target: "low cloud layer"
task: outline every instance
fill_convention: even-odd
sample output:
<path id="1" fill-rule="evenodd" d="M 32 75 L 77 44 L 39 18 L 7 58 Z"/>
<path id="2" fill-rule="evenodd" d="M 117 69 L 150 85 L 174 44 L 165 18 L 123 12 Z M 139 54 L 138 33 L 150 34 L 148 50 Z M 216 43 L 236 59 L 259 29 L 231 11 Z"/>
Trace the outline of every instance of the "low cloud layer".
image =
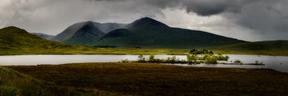
<path id="1" fill-rule="evenodd" d="M 241 39 L 254 41 L 265 40 L 269 40 L 288 39 L 288 5 L 288 0 L 0 0 L 0 25 L 1 27 L 12 25 L 22 27 L 32 32 L 39 32 L 51 34 L 55 34 L 59 33 L 70 25 L 77 22 L 91 20 L 101 22 L 108 22 L 129 23 L 136 19 L 147 16 L 154 18 L 166 23 L 171 26 L 209 31 L 209 32 L 226 36 L 229 36 Z"/>

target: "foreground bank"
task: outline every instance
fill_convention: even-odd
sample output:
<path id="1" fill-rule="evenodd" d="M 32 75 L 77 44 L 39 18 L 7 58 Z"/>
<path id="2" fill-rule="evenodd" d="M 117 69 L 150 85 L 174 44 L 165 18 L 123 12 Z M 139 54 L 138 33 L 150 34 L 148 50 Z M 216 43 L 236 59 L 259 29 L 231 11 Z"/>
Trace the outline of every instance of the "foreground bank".
<path id="1" fill-rule="evenodd" d="M 97 89 L 129 95 L 152 96 L 185 96 L 189 95 L 212 96 L 244 96 L 283 96 L 287 94 L 288 83 L 286 82 L 288 79 L 288 74 L 264 69 L 243 69 L 199 68 L 195 68 L 155 64 L 124 63 L 89 63 L 85 64 L 76 64 L 54 65 L 28 66 L 10 66 L 8 67 L 41 80 L 52 82 L 59 86 L 68 86 L 74 88 Z"/>

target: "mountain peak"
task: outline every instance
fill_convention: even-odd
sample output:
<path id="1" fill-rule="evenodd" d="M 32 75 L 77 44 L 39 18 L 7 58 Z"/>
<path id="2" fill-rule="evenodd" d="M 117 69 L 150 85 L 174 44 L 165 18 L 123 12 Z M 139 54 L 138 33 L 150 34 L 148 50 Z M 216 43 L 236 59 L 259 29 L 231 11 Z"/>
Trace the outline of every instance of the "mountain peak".
<path id="1" fill-rule="evenodd" d="M 78 29 L 77 31 L 80 32 L 85 32 L 83 33 L 87 32 L 91 33 L 89 32 L 95 33 L 93 32 L 97 33 L 98 33 L 98 32 L 102 34 L 101 30 L 99 30 L 99 29 L 95 24 L 95 22 L 91 21 L 88 21 L 84 22 L 83 26 Z"/>
<path id="2" fill-rule="evenodd" d="M 7 29 L 20 30 L 24 30 L 15 26 L 9 26 L 2 29 Z"/>
<path id="3" fill-rule="evenodd" d="M 141 21 L 153 21 L 156 22 L 154 21 L 158 22 L 158 21 L 152 18 L 148 17 L 144 17 L 139 19 L 136 21 L 140 20 Z"/>
<path id="4" fill-rule="evenodd" d="M 84 21 L 86 22 L 78 23 L 74 24 L 66 29 L 61 33 L 54 37 L 52 40 L 66 42 L 64 43 L 73 44 L 84 44 L 82 45 L 88 44 L 92 42 L 96 42 L 99 38 L 103 36 L 105 33 L 102 32 L 97 26 L 98 23 L 97 22 L 89 21 Z"/>
<path id="5" fill-rule="evenodd" d="M 162 28 L 165 27 L 169 27 L 169 26 L 163 23 L 149 17 L 144 17 L 135 21 L 131 24 L 129 26 L 130 28 L 133 27 L 131 28 L 136 27 L 146 27 L 144 28 L 149 27 L 158 27 Z"/>
<path id="6" fill-rule="evenodd" d="M 93 27 L 95 22 L 96 24 L 96 22 L 91 21 L 87 21 L 83 23 L 85 24 L 82 26 L 87 26 L 92 25 Z"/>

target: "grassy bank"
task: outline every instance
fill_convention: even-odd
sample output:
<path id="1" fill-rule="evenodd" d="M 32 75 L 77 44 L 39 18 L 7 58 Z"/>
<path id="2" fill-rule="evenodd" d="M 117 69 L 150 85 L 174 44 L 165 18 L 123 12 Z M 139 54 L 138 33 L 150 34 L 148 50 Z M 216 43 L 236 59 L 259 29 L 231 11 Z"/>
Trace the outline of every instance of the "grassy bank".
<path id="1" fill-rule="evenodd" d="M 229 54 L 236 54 L 251 55 L 262 55 L 277 56 L 288 56 L 288 50 L 236 50 L 228 49 L 226 50 L 215 50 L 216 53 Z"/>
<path id="2" fill-rule="evenodd" d="M 51 54 L 107 54 L 126 55 L 124 54 L 138 55 L 142 54 L 147 55 L 168 54 L 173 55 L 183 54 L 187 54 L 188 53 L 190 49 L 149 49 L 129 48 L 98 48 L 80 47 L 77 47 L 73 48 L 66 48 L 46 49 L 30 49 L 12 50 L 8 50 L 0 49 L 0 55 L 24 55 Z M 240 50 L 212 50 L 217 54 L 242 54 L 259 55 L 263 55 L 282 56 L 288 56 L 288 51 L 270 50 L 265 51 L 263 50 L 258 51 Z"/>
<path id="3" fill-rule="evenodd" d="M 68 48 L 50 49 L 33 49 L 15 50 L 0 50 L 0 55 L 16 55 L 41 54 L 111 54 L 122 55 L 129 54 L 134 55 L 145 54 L 149 55 L 164 54 L 184 54 L 189 52 L 189 50 L 187 49 L 146 49 L 128 48 L 98 48 L 80 47 L 77 47 L 73 48 Z"/>
<path id="4" fill-rule="evenodd" d="M 288 74 L 277 72 L 271 70 L 257 69 L 235 69 L 201 68 L 181 67 L 157 64 L 121 63 L 91 63 L 87 64 L 77 64 L 55 65 L 27 66 L 9 66 L 13 69 L 32 76 L 41 80 L 52 82 L 59 86 L 69 86 L 78 88 L 97 89 L 124 94 L 147 96 L 284 96 L 288 94 L 287 90 L 288 86 L 287 79 L 288 81 Z"/>
<path id="5" fill-rule="evenodd" d="M 222 50 L 226 53 L 239 54 L 250 54 L 267 55 L 279 55 L 288 56 L 288 41 L 282 40 L 279 40 L 275 41 L 263 41 L 255 42 L 243 43 L 237 44 L 227 45 L 220 47 L 214 49 Z"/>

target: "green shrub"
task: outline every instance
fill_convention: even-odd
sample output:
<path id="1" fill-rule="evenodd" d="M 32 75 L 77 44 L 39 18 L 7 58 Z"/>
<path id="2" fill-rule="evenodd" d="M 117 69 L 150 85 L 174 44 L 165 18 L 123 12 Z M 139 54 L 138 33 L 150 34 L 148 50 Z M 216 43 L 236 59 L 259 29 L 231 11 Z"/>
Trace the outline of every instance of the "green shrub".
<path id="1" fill-rule="evenodd" d="M 224 61 L 228 61 L 229 60 L 229 56 L 224 56 L 221 54 L 220 53 L 217 57 L 217 60 Z"/>
<path id="2" fill-rule="evenodd" d="M 146 62 L 145 57 L 143 55 L 139 55 L 138 58 L 138 62 L 142 63 Z"/>
<path id="3" fill-rule="evenodd" d="M 150 55 L 149 58 L 149 62 L 151 62 L 155 61 L 155 56 L 154 55 Z"/>
<path id="4" fill-rule="evenodd" d="M 190 50 L 189 54 L 198 54 L 196 55 L 201 54 L 208 54 L 213 55 L 215 53 L 213 51 L 205 49 L 193 49 L 191 50 Z"/>
<path id="5" fill-rule="evenodd" d="M 209 56 L 205 58 L 205 63 L 208 64 L 217 64 L 218 63 L 217 60 L 217 56 Z"/>
<path id="6" fill-rule="evenodd" d="M 191 54 L 187 55 L 187 62 L 190 64 L 198 62 L 197 61 L 197 55 L 192 54 L 190 55 Z"/>
<path id="7" fill-rule="evenodd" d="M 172 56 L 174 57 L 168 57 L 168 60 L 167 58 L 166 62 L 170 63 L 174 64 L 172 63 L 176 63 L 177 59 L 176 61 L 176 56 Z"/>
<path id="8" fill-rule="evenodd" d="M 235 60 L 234 63 L 239 64 L 243 64 L 242 61 L 238 60 Z"/>
<path id="9" fill-rule="evenodd" d="M 263 65 L 264 63 L 263 62 L 255 61 L 254 65 Z"/>
<path id="10" fill-rule="evenodd" d="M 124 63 L 128 63 L 131 62 L 127 59 L 125 59 L 120 62 Z"/>

